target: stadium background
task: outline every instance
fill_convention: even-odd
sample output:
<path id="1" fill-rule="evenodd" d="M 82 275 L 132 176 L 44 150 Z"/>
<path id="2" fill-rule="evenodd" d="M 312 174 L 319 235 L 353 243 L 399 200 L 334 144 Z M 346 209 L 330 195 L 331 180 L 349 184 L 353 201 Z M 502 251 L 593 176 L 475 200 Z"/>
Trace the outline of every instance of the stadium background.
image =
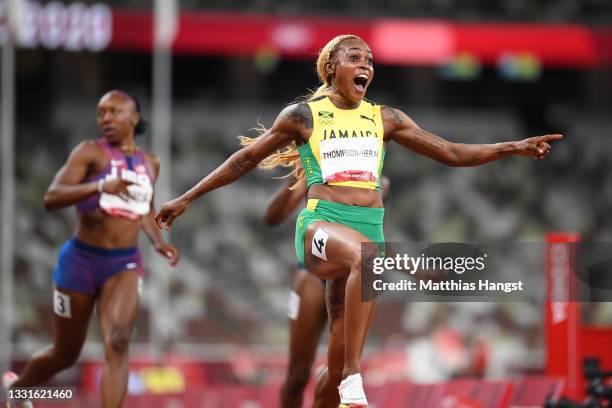
<path id="1" fill-rule="evenodd" d="M 171 65 L 171 167 L 162 161 L 162 171 L 169 175 L 170 190 L 157 195 L 157 205 L 191 186 L 238 147 L 237 134 L 251 134 L 258 122 L 269 126 L 283 106 L 317 85 L 314 63 L 317 50 L 332 36 L 345 32 L 361 33 L 373 48 L 376 72 L 368 98 L 402 109 L 422 127 L 458 142 L 492 142 L 558 132 L 567 136 L 543 162 L 512 158 L 475 169 L 450 169 L 396 146 L 389 150 L 384 171 L 392 183 L 386 221 L 386 237 L 391 241 L 443 241 L 542 242 L 547 231 L 573 231 L 586 239 L 609 242 L 612 229 L 612 158 L 612 4 L 606 0 L 494 1 L 423 0 L 405 1 L 194 1 L 180 1 L 181 18 Z M 131 350 L 135 363 L 129 387 L 134 394 L 217 385 L 278 385 L 284 373 L 287 338 L 286 305 L 295 261 L 292 220 L 276 230 L 263 226 L 262 217 L 268 200 L 283 181 L 271 177 L 283 174 L 255 171 L 236 184 L 214 192 L 197 202 L 172 229 L 172 240 L 183 252 L 182 262 L 173 271 L 156 262 L 144 239 L 141 244 L 149 269 L 140 317 Z M 16 210 L 13 217 L 15 239 L 11 359 L 17 367 L 34 351 L 51 341 L 51 274 L 58 248 L 74 229 L 74 209 L 45 213 L 41 196 L 71 148 L 84 138 L 96 138 L 95 107 L 100 95 L 113 87 L 127 90 L 140 98 L 146 120 L 152 117 L 152 3 L 143 1 L 106 1 L 112 17 L 110 40 L 70 51 L 65 38 L 52 42 L 54 18 L 34 20 L 29 44 L 18 46 L 16 53 Z M 381 384 L 402 379 L 424 384 L 463 376 L 496 379 L 543 373 L 545 357 L 543 302 L 528 303 L 381 303 L 368 342 L 365 360 L 370 383 Z M 103 348 L 94 322 L 79 365 L 55 379 L 56 384 L 77 384 L 84 394 L 94 389 Z M 604 303 L 583 305 L 583 323 L 604 327 L 612 323 L 612 308 Z M 38 13 L 69 6 L 75 3 L 39 3 Z M 137 142 L 151 148 L 151 130 Z"/>

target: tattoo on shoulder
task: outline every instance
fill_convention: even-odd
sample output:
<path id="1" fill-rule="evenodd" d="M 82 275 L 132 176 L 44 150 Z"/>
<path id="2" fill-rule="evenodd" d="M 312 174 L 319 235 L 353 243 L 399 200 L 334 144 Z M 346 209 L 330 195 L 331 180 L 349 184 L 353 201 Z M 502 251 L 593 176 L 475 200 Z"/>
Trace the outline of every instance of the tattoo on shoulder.
<path id="1" fill-rule="evenodd" d="M 390 107 L 388 106 L 382 106 L 381 108 L 389 117 L 394 123 L 394 124 L 398 125 L 402 124 L 403 120 L 398 110 Z"/>
<path id="2" fill-rule="evenodd" d="M 294 123 L 303 125 L 307 129 L 312 129 L 313 125 L 312 119 L 312 115 L 311 111 L 309 107 L 306 103 L 301 102 L 290 106 L 285 109 L 282 114 L 283 119 L 289 119 Z"/>

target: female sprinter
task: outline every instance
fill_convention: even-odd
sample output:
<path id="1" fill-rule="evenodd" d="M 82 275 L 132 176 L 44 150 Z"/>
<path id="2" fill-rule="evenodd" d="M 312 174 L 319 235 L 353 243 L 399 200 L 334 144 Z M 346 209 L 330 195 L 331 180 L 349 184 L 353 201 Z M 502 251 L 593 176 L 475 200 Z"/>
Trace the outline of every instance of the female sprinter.
<path id="1" fill-rule="evenodd" d="M 153 155 L 142 152 L 135 144 L 134 135 L 145 131 L 138 101 L 127 93 L 115 90 L 107 93 L 100 99 L 97 109 L 98 125 L 103 138 L 82 142 L 72 151 L 67 161 L 55 176 L 44 197 L 45 208 L 52 210 L 76 204 L 78 219 L 75 235 L 62 247 L 54 274 L 54 338 L 53 345 L 35 354 L 19 376 L 9 372 L 4 375 L 4 385 L 16 388 L 34 386 L 45 382 L 58 372 L 71 366 L 76 362 L 85 340 L 89 320 L 95 304 L 103 335 L 105 354 L 105 365 L 101 383 L 102 405 L 106 408 L 121 407 L 127 389 L 128 371 L 128 346 L 138 311 L 139 289 L 144 271 L 141 256 L 137 246 L 139 232 L 142 228 L 157 251 L 174 267 L 179 257 L 179 252 L 173 245 L 165 243 L 154 221 L 153 184 L 159 172 L 159 160 Z"/>
<path id="2" fill-rule="evenodd" d="M 297 264 L 294 270 L 294 281 L 288 305 L 288 316 L 290 320 L 289 341 L 289 364 L 285 381 L 281 389 L 281 408 L 293 408 L 302 406 L 304 390 L 309 381 L 318 345 L 327 320 L 325 301 L 325 281 L 309 274 L 302 264 Z M 302 202 L 306 196 L 307 188 L 306 183 L 301 183 L 296 188 L 290 189 L 294 182 L 291 180 L 276 192 L 269 204 L 263 221 L 269 226 L 277 226 L 284 222 Z M 381 183 L 382 199 L 384 204 L 389 193 L 390 180 L 381 174 Z"/>
<path id="3" fill-rule="evenodd" d="M 372 52 L 364 41 L 354 35 L 342 35 L 331 40 L 320 52 L 317 63 L 317 73 L 323 85 L 306 101 L 290 105 L 281 112 L 272 127 L 227 160 L 183 195 L 163 205 L 156 219 L 159 226 L 169 228 L 175 219 L 183 213 L 195 199 L 215 189 L 235 181 L 261 163 L 266 167 L 302 162 L 294 172 L 300 178 L 305 178 L 308 186 L 308 204 L 298 217 L 296 227 L 296 252 L 299 260 L 317 277 L 327 280 L 326 299 L 330 323 L 330 339 L 328 349 L 328 371 L 319 378 L 315 393 L 316 407 L 355 407 L 368 406 L 360 373 L 360 356 L 373 307 L 373 301 L 361 301 L 361 242 L 370 242 L 384 246 L 383 225 L 384 210 L 378 184 L 385 151 L 392 142 L 450 166 L 476 166 L 511 155 L 542 158 L 551 150 L 548 142 L 560 139 L 562 135 L 548 135 L 497 144 L 463 144 L 450 142 L 422 129 L 404 113 L 391 107 L 378 105 L 363 99 L 374 75 Z M 366 258 L 378 254 L 362 254 Z"/>

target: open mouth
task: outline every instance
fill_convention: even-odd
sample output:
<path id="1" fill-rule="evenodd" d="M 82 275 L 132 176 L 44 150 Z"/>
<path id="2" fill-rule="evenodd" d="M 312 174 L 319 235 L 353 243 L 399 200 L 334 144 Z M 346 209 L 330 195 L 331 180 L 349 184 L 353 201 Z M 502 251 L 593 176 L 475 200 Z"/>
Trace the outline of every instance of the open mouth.
<path id="1" fill-rule="evenodd" d="M 356 89 L 360 92 L 364 92 L 368 82 L 368 78 L 367 75 L 362 74 L 354 78 L 354 81 Z"/>

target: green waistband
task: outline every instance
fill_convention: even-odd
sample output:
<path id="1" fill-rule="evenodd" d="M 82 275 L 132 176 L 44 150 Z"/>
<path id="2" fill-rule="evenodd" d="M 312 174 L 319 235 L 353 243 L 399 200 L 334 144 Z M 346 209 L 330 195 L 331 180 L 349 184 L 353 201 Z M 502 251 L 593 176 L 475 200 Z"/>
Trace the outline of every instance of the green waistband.
<path id="1" fill-rule="evenodd" d="M 377 225 L 382 225 L 384 218 L 384 208 L 376 208 L 357 206 L 333 202 L 317 199 L 309 199 L 307 205 L 308 209 L 317 213 L 342 221 Z"/>

